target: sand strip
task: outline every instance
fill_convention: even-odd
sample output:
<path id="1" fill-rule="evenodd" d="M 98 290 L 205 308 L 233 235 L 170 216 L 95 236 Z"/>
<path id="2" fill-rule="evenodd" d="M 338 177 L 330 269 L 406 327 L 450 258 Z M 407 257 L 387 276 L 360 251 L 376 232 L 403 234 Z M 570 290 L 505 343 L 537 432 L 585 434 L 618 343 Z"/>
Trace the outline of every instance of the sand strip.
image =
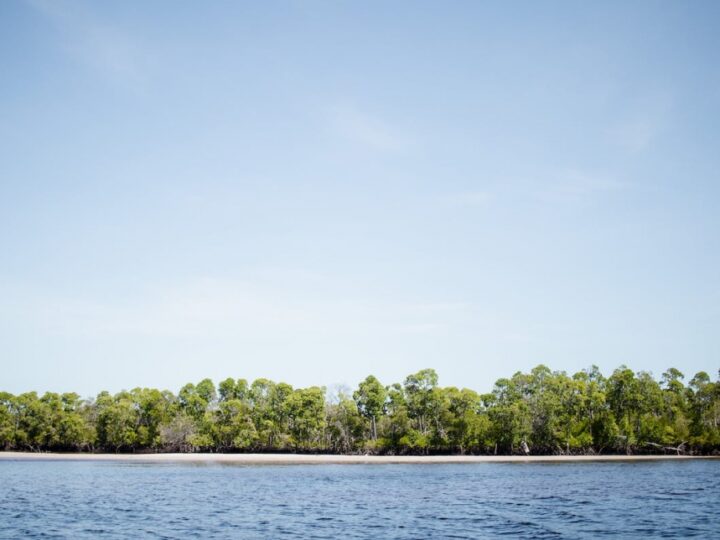
<path id="1" fill-rule="evenodd" d="M 306 454 L 233 454 L 211 453 L 169 453 L 147 454 L 109 454 L 61 453 L 0 452 L 0 460 L 45 461 L 101 461 L 147 463 L 176 463 L 263 464 L 436 464 L 459 463 L 550 463 L 573 462 L 616 462 L 672 460 L 717 459 L 720 463 L 720 457 L 704 456 L 652 455 L 631 456 L 619 455 L 587 456 L 410 456 L 389 456 Z"/>

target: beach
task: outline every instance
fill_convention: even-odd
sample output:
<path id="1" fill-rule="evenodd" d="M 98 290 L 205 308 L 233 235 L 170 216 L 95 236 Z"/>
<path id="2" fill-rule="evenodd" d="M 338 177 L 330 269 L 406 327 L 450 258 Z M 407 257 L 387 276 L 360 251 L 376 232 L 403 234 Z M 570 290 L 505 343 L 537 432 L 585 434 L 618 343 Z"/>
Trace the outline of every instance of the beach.
<path id="1" fill-rule="evenodd" d="M 479 456 L 467 455 L 432 455 L 428 456 L 414 455 L 397 456 L 385 455 L 343 455 L 321 454 L 289 454 L 273 453 L 263 454 L 187 453 L 140 453 L 134 454 L 23 452 L 0 452 L 0 460 L 45 461 L 96 461 L 154 463 L 209 463 L 250 465 L 261 464 L 432 464 L 467 463 L 551 463 L 574 462 L 611 462 L 676 460 L 720 459 L 720 456 L 652 455 L 584 455 L 575 456 L 559 455 L 502 456 L 488 455 Z"/>

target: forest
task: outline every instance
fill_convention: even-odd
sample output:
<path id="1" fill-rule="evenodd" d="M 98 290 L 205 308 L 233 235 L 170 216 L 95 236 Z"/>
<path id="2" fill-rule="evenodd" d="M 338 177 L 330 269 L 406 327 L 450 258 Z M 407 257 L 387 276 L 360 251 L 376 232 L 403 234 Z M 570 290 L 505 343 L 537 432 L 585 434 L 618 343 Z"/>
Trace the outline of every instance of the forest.
<path id="1" fill-rule="evenodd" d="M 113 394 L 102 392 L 92 399 L 82 399 L 77 393 L 0 393 L 0 449 L 23 451 L 141 452 L 284 452 L 402 454 L 627 454 L 653 453 L 720 454 L 720 381 L 713 382 L 707 373 L 701 371 L 686 382 L 682 372 L 671 367 L 657 380 L 649 373 L 621 366 L 606 378 L 595 366 L 572 375 L 540 365 L 526 373 L 516 372 L 512 377 L 499 379 L 490 393 L 482 394 L 468 388 L 439 387 L 437 371 L 427 368 L 409 376 L 400 384 L 383 385 L 375 376 L 368 376 L 353 390 L 329 392 L 323 387 L 294 388 L 288 384 L 260 378 L 249 384 L 245 379 L 226 378 L 216 386 L 210 379 L 184 385 L 178 393 L 142 387 Z"/>

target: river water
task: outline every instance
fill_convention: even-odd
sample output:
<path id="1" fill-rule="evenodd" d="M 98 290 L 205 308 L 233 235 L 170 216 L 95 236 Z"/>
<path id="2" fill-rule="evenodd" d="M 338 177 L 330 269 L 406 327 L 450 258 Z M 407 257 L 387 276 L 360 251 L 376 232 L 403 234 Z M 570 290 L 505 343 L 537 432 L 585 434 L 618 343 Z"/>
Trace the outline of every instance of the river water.
<path id="1" fill-rule="evenodd" d="M 697 461 L 530 464 L 382 465 L 269 465 L 259 466 L 125 463 L 119 462 L 40 462 L 0 461 L 0 538 L 299 538 L 499 538 L 593 538 L 601 536 L 628 538 L 720 538 L 720 460 Z"/>

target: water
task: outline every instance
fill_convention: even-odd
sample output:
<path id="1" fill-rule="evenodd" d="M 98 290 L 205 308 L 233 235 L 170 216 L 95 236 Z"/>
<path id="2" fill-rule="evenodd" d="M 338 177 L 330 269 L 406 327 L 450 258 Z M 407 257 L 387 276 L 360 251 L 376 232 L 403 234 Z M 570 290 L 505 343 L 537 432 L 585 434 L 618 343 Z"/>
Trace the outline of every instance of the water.
<path id="1" fill-rule="evenodd" d="M 529 538 L 587 538 L 605 536 L 629 538 L 720 538 L 720 461 L 685 462 L 415 465 L 328 465 L 256 466 L 144 464 L 89 462 L 26 462 L 0 461 L 0 538 L 36 537 L 51 538 L 282 538 L 493 538 L 503 536 Z"/>

